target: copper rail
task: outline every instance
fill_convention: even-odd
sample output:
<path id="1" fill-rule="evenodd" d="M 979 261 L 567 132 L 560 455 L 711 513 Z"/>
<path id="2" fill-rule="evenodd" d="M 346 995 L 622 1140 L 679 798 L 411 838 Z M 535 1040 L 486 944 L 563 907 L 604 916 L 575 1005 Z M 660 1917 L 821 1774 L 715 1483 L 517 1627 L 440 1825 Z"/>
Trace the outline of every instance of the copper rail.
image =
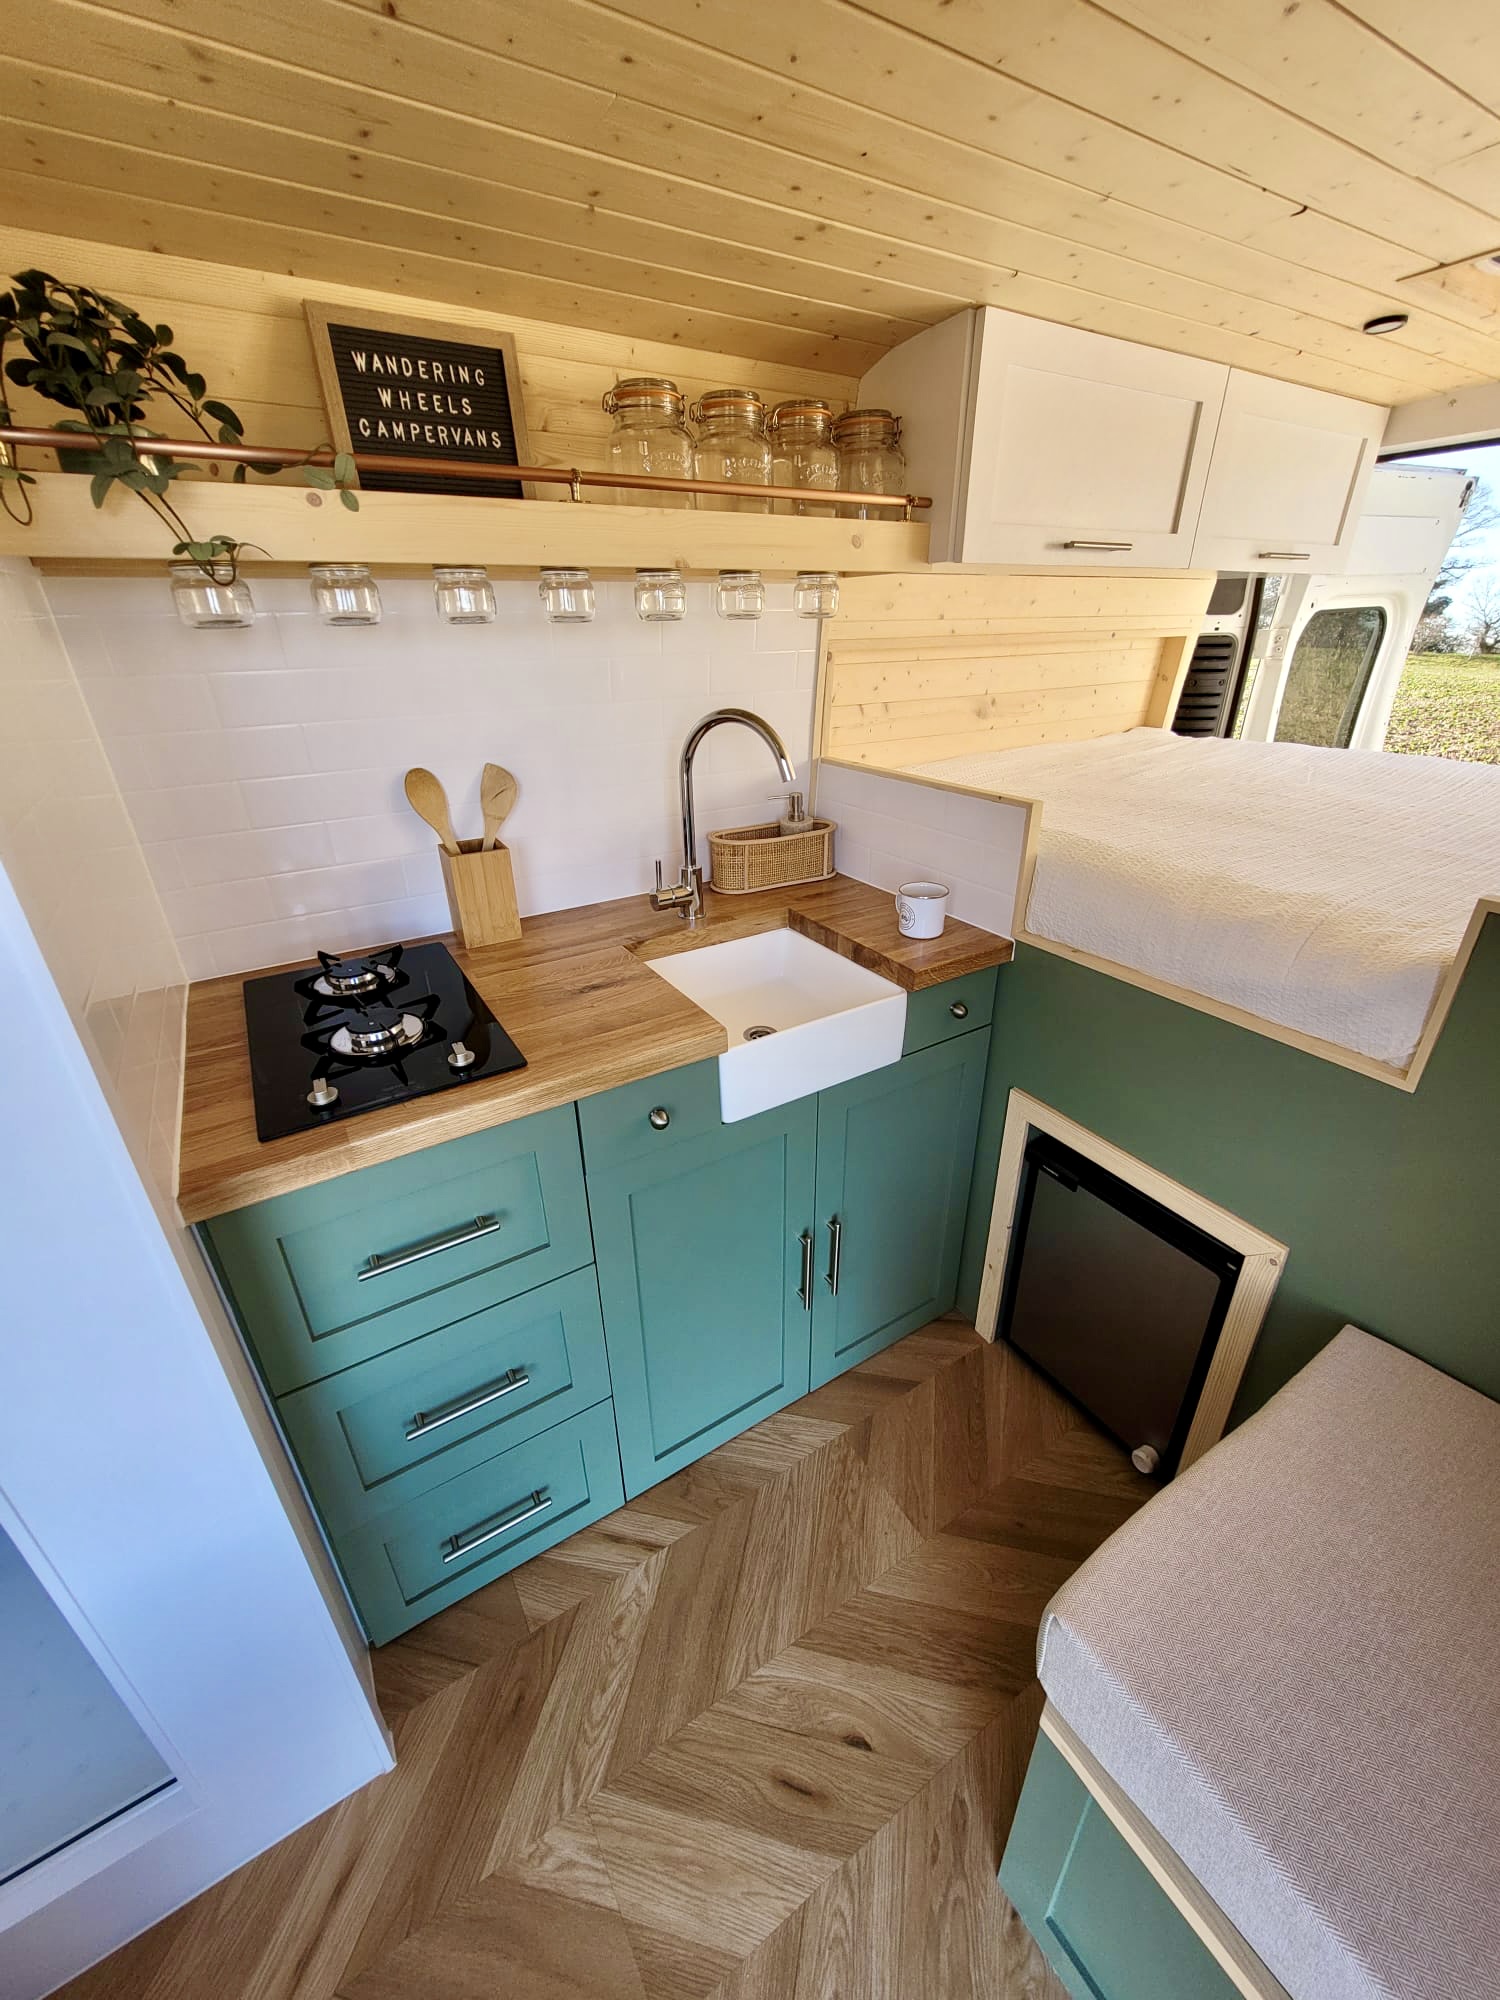
<path id="1" fill-rule="evenodd" d="M 493 464 L 353 451 L 351 455 L 358 470 L 376 473 L 406 473 L 424 478 L 497 479 L 568 486 L 574 501 L 581 501 L 583 487 L 713 495 L 736 498 L 805 499 L 825 505 L 843 503 L 910 518 L 913 511 L 931 508 L 931 497 L 915 495 L 873 495 L 844 490 L 775 485 L 748 487 L 743 483 L 594 472 L 580 469 Z M 271 446 L 226 445 L 211 441 L 140 437 L 124 439 L 138 459 L 159 456 L 208 461 L 216 460 L 265 468 L 331 467 L 335 454 L 328 446 L 311 451 Z M 106 441 L 87 433 L 18 426 L 0 426 L 0 446 L 77 451 L 100 451 Z"/>

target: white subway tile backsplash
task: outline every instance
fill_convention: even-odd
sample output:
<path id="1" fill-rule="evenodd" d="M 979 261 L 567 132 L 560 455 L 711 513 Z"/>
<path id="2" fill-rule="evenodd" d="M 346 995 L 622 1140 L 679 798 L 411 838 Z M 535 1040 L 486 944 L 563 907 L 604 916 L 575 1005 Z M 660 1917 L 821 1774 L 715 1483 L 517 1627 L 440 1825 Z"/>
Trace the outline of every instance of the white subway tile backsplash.
<path id="1" fill-rule="evenodd" d="M 525 914 L 646 890 L 657 855 L 673 870 L 679 848 L 677 762 L 684 736 L 710 706 L 741 706 L 763 715 L 781 734 L 807 788 L 817 626 L 790 613 L 790 583 L 772 582 L 766 617 L 741 624 L 715 617 L 711 582 L 691 580 L 686 620 L 657 626 L 637 618 L 630 579 L 601 580 L 596 621 L 584 627 L 548 627 L 531 581 L 496 580 L 500 617 L 492 627 L 448 628 L 437 620 L 427 579 L 380 580 L 385 617 L 378 627 L 336 631 L 315 618 L 306 584 L 296 577 L 252 580 L 258 618 L 241 632 L 193 632 L 175 620 L 164 579 L 48 579 L 47 590 L 87 679 L 86 694 L 193 977 L 248 970 L 332 948 L 449 928 L 434 839 L 406 807 L 401 781 L 408 766 L 425 763 L 445 782 L 459 833 L 479 833 L 479 766 L 496 760 L 517 774 L 521 795 L 506 830 Z M 713 732 L 697 759 L 700 829 L 768 820 L 779 779 L 764 746 L 742 729 Z M 62 737 L 73 724 L 69 710 L 49 726 Z"/>

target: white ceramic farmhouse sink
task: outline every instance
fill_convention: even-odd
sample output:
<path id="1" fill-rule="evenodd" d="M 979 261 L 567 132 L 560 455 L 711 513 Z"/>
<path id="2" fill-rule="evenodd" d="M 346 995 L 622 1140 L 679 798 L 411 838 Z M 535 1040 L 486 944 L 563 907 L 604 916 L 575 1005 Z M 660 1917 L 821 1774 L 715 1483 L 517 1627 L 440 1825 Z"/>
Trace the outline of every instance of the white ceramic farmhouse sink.
<path id="1" fill-rule="evenodd" d="M 724 1122 L 734 1122 L 898 1061 L 905 1034 L 907 996 L 902 987 L 785 928 L 691 949 L 646 961 L 652 970 L 725 1026 L 730 1048 L 718 1058 L 721 1111 Z"/>

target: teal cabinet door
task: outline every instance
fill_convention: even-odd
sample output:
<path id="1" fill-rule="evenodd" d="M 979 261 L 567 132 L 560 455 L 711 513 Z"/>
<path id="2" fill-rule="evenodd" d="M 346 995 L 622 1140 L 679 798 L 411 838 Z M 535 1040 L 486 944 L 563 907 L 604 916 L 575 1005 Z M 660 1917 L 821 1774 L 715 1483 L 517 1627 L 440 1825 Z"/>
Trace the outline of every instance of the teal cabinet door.
<path id="1" fill-rule="evenodd" d="M 818 1253 L 812 1335 L 812 1383 L 816 1387 L 949 1309 L 953 1304 L 989 1038 L 985 1032 L 947 1040 L 820 1095 L 817 1152 Z"/>
<path id="2" fill-rule="evenodd" d="M 589 1196 L 626 1492 L 631 1497 L 808 1391 L 811 1318 L 802 1291 L 812 1224 L 817 1100 L 810 1098 L 713 1131 L 667 1143 L 589 1177 Z"/>
<path id="3" fill-rule="evenodd" d="M 1049 1738 L 1038 1736 L 1000 1869 L 999 1882 L 1073 2000 L 1238 2000 L 1239 1991 L 1114 1828 Z"/>

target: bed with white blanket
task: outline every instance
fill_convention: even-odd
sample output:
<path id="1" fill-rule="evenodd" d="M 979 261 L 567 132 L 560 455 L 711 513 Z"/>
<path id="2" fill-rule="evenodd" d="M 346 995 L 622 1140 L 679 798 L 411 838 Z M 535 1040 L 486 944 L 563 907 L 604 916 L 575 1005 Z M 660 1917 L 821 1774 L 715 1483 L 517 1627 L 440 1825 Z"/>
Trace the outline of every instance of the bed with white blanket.
<path id="1" fill-rule="evenodd" d="M 1082 742 L 988 751 L 906 766 L 911 774 L 1013 801 L 1039 802 L 1023 933 L 1349 1051 L 1396 1074 L 1407 1071 L 1480 900 L 1500 896 L 1500 768 L 1426 758 L 1176 736 L 1159 728 L 1139 728 Z"/>

